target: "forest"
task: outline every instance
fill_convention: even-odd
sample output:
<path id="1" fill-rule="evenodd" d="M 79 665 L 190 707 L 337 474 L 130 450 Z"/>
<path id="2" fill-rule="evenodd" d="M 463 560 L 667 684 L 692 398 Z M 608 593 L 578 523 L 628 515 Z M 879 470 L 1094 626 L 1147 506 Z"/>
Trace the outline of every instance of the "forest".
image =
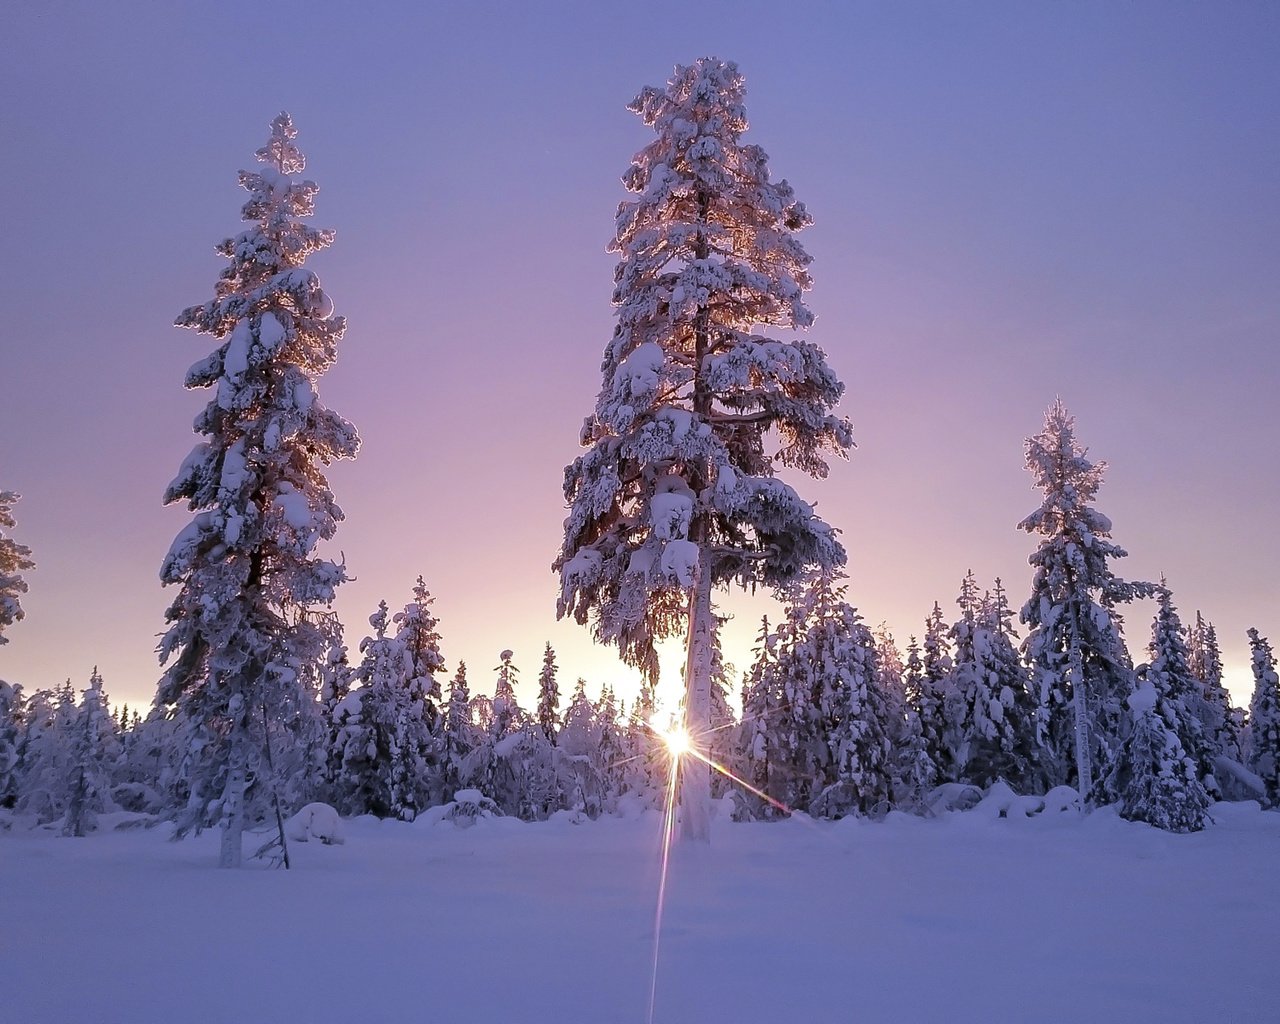
<path id="1" fill-rule="evenodd" d="M 901 644 L 884 628 L 871 628 L 848 599 L 841 537 L 799 493 L 803 477 L 823 477 L 854 445 L 850 421 L 836 410 L 845 388 L 820 347 L 806 339 L 809 259 L 797 236 L 812 220 L 785 179 L 771 179 L 766 152 L 745 142 L 744 78 L 734 64 L 704 57 L 640 93 L 630 106 L 655 136 L 631 161 L 614 230 L 616 330 L 603 351 L 601 388 L 580 432 L 582 454 L 564 470 L 565 530 L 551 568 L 560 580 L 559 608 L 641 672 L 646 684 L 631 705 L 581 679 L 567 687 L 549 643 L 538 673 L 534 708 L 516 699 L 521 669 L 507 650 L 482 686 L 464 664 L 448 666 L 426 576 L 418 576 L 408 601 L 382 601 L 363 628 L 344 627 L 330 608 L 348 567 L 319 553 L 345 518 L 323 468 L 359 453 L 357 428 L 319 401 L 318 381 L 337 359 L 346 324 L 305 260 L 334 241 L 334 232 L 311 225 L 316 195 L 290 116 L 278 116 L 252 170 L 240 171 L 245 228 L 217 247 L 227 263 L 209 300 L 183 310 L 176 324 L 213 339 L 213 351 L 189 369 L 184 386 L 211 394 L 193 427 L 200 438 L 164 494 L 193 513 L 159 567 L 172 596 L 159 649 L 163 671 L 150 709 L 111 708 L 102 677 L 48 691 L 0 681 L 0 830 L 36 824 L 83 837 L 110 811 L 173 823 L 178 836 L 218 827 L 224 867 L 241 863 L 245 831 L 266 837 L 256 852 L 273 857 L 284 844 L 284 819 L 309 806 L 411 822 L 430 807 L 540 821 L 562 813 L 585 819 L 679 802 L 683 834 L 705 841 L 713 799 L 739 819 L 881 817 L 971 806 L 1001 785 L 1039 805 L 1118 806 L 1121 816 L 1176 833 L 1204 829 L 1215 801 L 1252 799 L 1280 806 L 1280 685 L 1269 640 L 1250 629 L 1254 693 L 1248 710 L 1231 706 L 1214 626 L 1198 612 L 1183 622 L 1168 581 L 1127 581 L 1114 564 L 1126 555 L 1096 503 L 1106 463 L 1091 460 L 1066 406 L 1055 400 L 1024 453 L 1042 505 L 1023 520 L 1032 571 L 1026 599 L 1010 599 L 1006 581 L 964 576 L 954 605 L 922 601 L 921 632 Z M 751 664 L 738 674 L 720 652 L 715 593 L 731 586 L 776 593 L 786 609 L 777 622 L 762 621 Z M 26 577 L 40 556 L 22 545 L 16 493 L 0 491 L 0 644 L 22 619 Z M 675 637 L 688 645 L 684 700 L 679 708 L 657 707 L 658 644 Z M 1151 597 L 1158 603 L 1148 640 L 1126 640 L 1124 606 Z"/>

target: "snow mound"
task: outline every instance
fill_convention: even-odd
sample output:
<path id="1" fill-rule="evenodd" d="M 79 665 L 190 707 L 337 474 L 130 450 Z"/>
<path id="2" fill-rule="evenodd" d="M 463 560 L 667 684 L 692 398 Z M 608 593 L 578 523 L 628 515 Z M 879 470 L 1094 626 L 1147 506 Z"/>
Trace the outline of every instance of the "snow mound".
<path id="1" fill-rule="evenodd" d="M 345 842 L 340 818 L 335 808 L 322 802 L 314 802 L 304 806 L 285 823 L 285 833 L 288 839 L 301 843 L 316 839 L 325 845 L 339 845 Z"/>
<path id="2" fill-rule="evenodd" d="M 1041 813 L 1045 808 L 1046 804 L 1044 799 L 1034 796 L 1024 796 L 1017 793 L 1001 779 L 992 785 L 986 794 L 974 809 L 975 813 L 987 818 L 1017 820 L 1033 817 Z"/>
<path id="3" fill-rule="evenodd" d="M 438 820 L 451 822 L 455 827 L 469 828 L 479 820 L 502 816 L 501 812 L 493 800 L 485 796 L 478 789 L 463 789 L 456 792 L 453 801 L 445 805 L 443 811 Z"/>

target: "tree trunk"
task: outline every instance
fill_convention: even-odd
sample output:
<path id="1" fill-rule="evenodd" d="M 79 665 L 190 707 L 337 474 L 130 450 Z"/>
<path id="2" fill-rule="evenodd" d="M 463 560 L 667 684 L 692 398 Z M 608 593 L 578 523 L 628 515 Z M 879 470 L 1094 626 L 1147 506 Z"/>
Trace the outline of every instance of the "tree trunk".
<path id="1" fill-rule="evenodd" d="M 1088 704 L 1080 647 L 1080 632 L 1077 611 L 1073 604 L 1071 619 L 1073 631 L 1070 648 L 1070 673 L 1072 681 L 1072 698 L 1074 718 L 1074 736 L 1079 798 L 1082 813 L 1087 809 L 1092 789 L 1092 761 L 1089 747 Z"/>
<path id="2" fill-rule="evenodd" d="M 242 737 L 233 736 L 228 774 L 222 797 L 221 825 L 222 831 L 219 866 L 225 868 L 239 868 L 242 861 L 242 841 L 245 812 L 245 794 L 247 781 Z"/>
<path id="3" fill-rule="evenodd" d="M 697 497 L 697 505 L 687 538 L 699 546 L 697 578 L 690 596 L 685 687 L 685 728 L 693 747 L 705 756 L 710 738 L 710 681 L 715 623 L 711 610 L 712 568 L 711 564 L 709 511 L 702 507 L 703 491 L 714 483 L 714 468 L 705 464 L 688 466 L 687 481 Z M 682 763 L 681 812 L 681 834 L 684 841 L 708 843 L 710 839 L 710 767 L 697 757 L 685 756 Z M 704 362 L 710 350 L 710 311 L 702 307 L 694 317 L 693 412 L 705 422 L 709 422 L 713 406 L 713 397 L 704 380 Z M 709 220 L 710 195 L 705 188 L 700 188 L 697 197 L 699 224 L 705 224 Z M 700 230 L 693 243 L 695 259 L 701 261 L 709 258 L 709 244 Z"/>
<path id="4" fill-rule="evenodd" d="M 710 742 L 711 676 L 715 622 L 711 606 L 711 556 L 704 538 L 693 534 L 703 534 L 706 530 L 691 530 L 691 539 L 699 543 L 700 553 L 697 579 L 690 595 L 685 692 L 685 729 L 694 748 L 705 755 Z M 710 767 L 698 757 L 685 756 L 682 763 L 681 810 L 681 835 L 686 842 L 710 842 Z"/>

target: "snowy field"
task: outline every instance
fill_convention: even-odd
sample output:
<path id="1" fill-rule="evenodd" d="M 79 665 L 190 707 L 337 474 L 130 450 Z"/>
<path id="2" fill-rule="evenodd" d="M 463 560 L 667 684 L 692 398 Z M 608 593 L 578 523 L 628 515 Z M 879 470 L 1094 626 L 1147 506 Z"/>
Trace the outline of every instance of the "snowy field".
<path id="1" fill-rule="evenodd" d="M 594 822 L 485 820 L 466 830 L 430 819 L 411 824 L 363 819 L 345 822 L 345 845 L 293 844 L 294 870 L 216 870 L 217 833 L 178 843 L 166 842 L 166 828 L 67 839 L 23 829 L 0 835 L 0 1020 L 7 1024 L 326 1022 L 640 1023 L 648 1020 L 662 829 L 658 813 Z M 1069 813 L 1018 820 L 995 819 L 985 807 L 928 821 L 895 815 L 883 822 L 737 824 L 717 817 L 710 848 L 673 850 L 662 930 L 654 1020 L 668 1023 L 727 1022 L 1273 1022 L 1280 1018 L 1275 936 L 1280 914 L 1280 816 L 1250 804 L 1215 805 L 1213 825 L 1200 834 L 1172 835 L 1100 811 L 1083 820 Z"/>

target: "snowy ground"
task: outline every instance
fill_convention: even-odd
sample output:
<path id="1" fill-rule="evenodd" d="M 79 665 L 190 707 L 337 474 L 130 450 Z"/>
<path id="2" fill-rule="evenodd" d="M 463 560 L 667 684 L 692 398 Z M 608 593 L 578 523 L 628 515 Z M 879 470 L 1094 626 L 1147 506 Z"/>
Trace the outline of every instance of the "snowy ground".
<path id="1" fill-rule="evenodd" d="M 590 823 L 486 821 L 464 830 L 447 823 L 346 822 L 345 846 L 294 845 L 295 870 L 216 870 L 216 835 L 170 844 L 161 831 L 100 834 L 80 841 L 15 829 L 0 838 L 0 1020 L 7 1024 L 326 1022 L 641 1023 L 648 1016 L 661 827 L 659 815 Z M 1280 815 L 1233 803 L 1214 807 L 1215 824 L 1199 835 L 1177 836 L 1121 821 L 1112 812 L 994 821 L 980 809 L 929 821 L 894 816 L 885 822 L 739 824 L 717 819 L 710 849 L 674 850 L 661 943 L 655 1020 L 665 1022 L 1194 1022 L 1273 1022 L 1280 1018 L 1280 980 L 1274 942 L 1280 914 Z"/>

